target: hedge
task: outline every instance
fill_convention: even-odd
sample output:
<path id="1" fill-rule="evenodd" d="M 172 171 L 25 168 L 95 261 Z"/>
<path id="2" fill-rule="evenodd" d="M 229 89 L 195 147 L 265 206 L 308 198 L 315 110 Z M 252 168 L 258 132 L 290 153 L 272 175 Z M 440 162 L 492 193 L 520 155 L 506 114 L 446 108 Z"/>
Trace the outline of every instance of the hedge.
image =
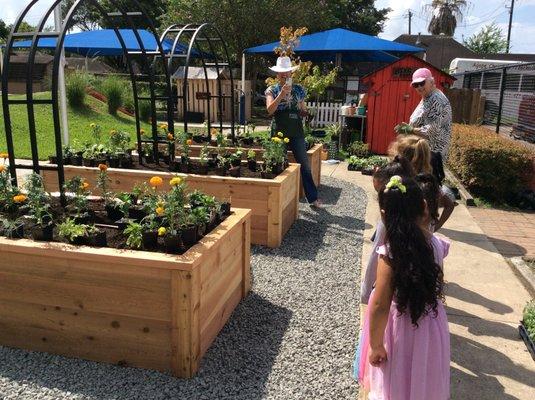
<path id="1" fill-rule="evenodd" d="M 474 126 L 454 124 L 448 162 L 450 169 L 459 177 L 462 182 L 473 194 L 497 201 L 505 201 L 512 195 L 528 187 L 533 178 L 535 152 L 509 139 L 502 137 L 486 128 Z"/>

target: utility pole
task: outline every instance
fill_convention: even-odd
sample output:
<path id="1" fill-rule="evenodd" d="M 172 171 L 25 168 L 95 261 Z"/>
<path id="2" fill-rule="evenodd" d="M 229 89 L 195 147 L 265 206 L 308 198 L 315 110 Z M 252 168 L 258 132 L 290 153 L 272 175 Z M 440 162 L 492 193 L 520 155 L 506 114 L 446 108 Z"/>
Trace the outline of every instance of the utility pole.
<path id="1" fill-rule="evenodd" d="M 509 24 L 508 29 L 507 42 L 506 53 L 509 53 L 510 47 L 510 43 L 512 24 L 513 14 L 514 8 L 514 4 L 515 0 L 511 0 L 511 5 L 509 8 Z"/>
<path id="2" fill-rule="evenodd" d="M 408 12 L 408 34 L 411 35 L 411 26 L 412 18 L 413 14 L 411 9 L 409 9 Z"/>

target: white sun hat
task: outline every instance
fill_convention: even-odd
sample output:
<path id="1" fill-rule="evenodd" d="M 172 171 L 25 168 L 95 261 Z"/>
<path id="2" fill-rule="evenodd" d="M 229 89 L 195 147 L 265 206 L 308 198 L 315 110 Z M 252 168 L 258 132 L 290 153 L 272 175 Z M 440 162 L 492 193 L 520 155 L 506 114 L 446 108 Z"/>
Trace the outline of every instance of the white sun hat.
<path id="1" fill-rule="evenodd" d="M 271 70 L 278 73 L 281 72 L 288 72 L 293 71 L 299 68 L 298 66 L 292 66 L 291 60 L 290 57 L 285 56 L 283 57 L 278 57 L 277 60 L 276 65 L 272 67 L 270 67 Z"/>

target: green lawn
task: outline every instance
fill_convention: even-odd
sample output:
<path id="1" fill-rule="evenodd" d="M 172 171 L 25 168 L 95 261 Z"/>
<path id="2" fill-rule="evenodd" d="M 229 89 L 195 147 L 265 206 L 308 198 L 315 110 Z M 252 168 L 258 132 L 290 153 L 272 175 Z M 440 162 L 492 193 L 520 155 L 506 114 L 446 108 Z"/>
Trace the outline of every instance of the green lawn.
<path id="1" fill-rule="evenodd" d="M 106 140 L 106 136 L 112 129 L 129 132 L 134 144 L 136 140 L 134 118 L 121 113 L 116 116 L 108 114 L 106 104 L 92 97 L 86 96 L 86 108 L 80 111 L 69 108 L 68 113 L 68 120 L 71 146 L 80 147 L 85 143 L 93 141 L 90 123 L 94 122 L 102 127 L 103 140 Z M 35 105 L 35 113 L 37 136 L 39 151 L 39 158 L 45 160 L 50 155 L 55 153 L 52 111 L 52 105 Z M 31 158 L 30 141 L 28 133 L 28 119 L 26 105 L 10 105 L 12 126 L 14 138 L 15 158 Z M 3 111 L 0 115 L 0 152 L 7 151 Z M 35 99 L 45 99 L 50 98 L 50 92 L 35 93 Z M 25 99 L 25 95 L 13 95 L 13 98 Z M 149 124 L 143 124 L 143 129 L 150 131 Z"/>

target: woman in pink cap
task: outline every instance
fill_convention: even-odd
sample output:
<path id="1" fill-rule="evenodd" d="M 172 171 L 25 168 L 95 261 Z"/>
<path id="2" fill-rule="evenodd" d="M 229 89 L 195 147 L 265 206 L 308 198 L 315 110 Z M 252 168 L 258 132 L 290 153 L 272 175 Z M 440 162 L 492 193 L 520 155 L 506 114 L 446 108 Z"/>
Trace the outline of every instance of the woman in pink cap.
<path id="1" fill-rule="evenodd" d="M 422 99 L 412 114 L 409 121 L 412 131 L 405 130 L 405 133 L 412 133 L 422 137 L 428 140 L 432 153 L 432 159 L 433 173 L 440 184 L 444 178 L 443 161 L 447 159 L 450 144 L 452 120 L 452 112 L 450 103 L 446 96 L 437 88 L 432 74 L 430 70 L 426 68 L 420 68 L 413 73 L 412 80 L 412 86 L 422 98 Z"/>

